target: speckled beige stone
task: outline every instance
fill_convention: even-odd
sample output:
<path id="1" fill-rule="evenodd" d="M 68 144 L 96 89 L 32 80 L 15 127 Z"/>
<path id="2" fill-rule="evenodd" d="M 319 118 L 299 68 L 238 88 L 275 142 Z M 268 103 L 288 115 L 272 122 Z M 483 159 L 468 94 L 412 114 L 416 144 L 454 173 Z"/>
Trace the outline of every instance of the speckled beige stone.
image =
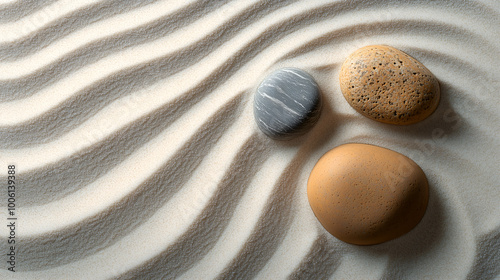
<path id="1" fill-rule="evenodd" d="M 440 91 L 439 84 L 436 78 L 424 65 L 400 50 L 388 46 L 374 45 L 361 48 L 350 55 L 343 64 L 340 71 L 340 87 L 345 98 L 352 107 L 365 116 L 378 121 L 391 124 L 406 125 L 418 122 L 426 118 L 435 111 L 440 99 Z"/>
<path id="2" fill-rule="evenodd" d="M 315 215 L 326 230 L 342 241 L 359 245 L 371 245 L 385 242 L 398 237 L 408 232 L 420 222 L 426 210 L 428 202 L 428 182 L 423 171 L 414 161 L 403 155 L 391 150 L 376 146 L 364 144 L 344 144 L 331 150 L 321 157 L 313 169 L 308 180 L 307 189 L 308 200 Z"/>

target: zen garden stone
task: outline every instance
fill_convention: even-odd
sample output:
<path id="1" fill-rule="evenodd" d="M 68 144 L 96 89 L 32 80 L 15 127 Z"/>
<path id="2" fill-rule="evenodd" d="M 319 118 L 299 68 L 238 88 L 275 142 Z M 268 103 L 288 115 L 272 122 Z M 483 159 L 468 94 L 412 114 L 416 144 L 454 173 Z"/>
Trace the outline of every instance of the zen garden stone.
<path id="1" fill-rule="evenodd" d="M 319 118 L 321 110 L 321 95 L 317 84 L 311 75 L 299 69 L 293 68 L 283 68 L 272 73 L 262 81 L 257 90 L 254 100 L 254 115 L 258 126 L 262 132 L 272 139 L 281 140 L 289 140 L 305 133 L 316 123 Z"/>

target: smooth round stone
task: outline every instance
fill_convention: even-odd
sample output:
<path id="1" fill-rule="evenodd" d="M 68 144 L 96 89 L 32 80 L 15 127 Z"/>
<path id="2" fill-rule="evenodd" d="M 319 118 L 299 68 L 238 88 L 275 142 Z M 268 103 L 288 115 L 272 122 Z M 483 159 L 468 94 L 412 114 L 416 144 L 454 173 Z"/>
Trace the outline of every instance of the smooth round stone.
<path id="1" fill-rule="evenodd" d="M 307 192 L 310 205 L 315 215 L 326 230 L 339 239 L 348 243 L 360 245 L 372 245 L 388 241 L 398 237 L 408 232 L 420 222 L 427 208 L 429 192 L 427 179 L 423 171 L 414 161 L 403 155 L 391 150 L 376 146 L 364 144 L 344 144 L 331 150 L 321 157 L 311 172 L 307 186 Z"/>
<path id="2" fill-rule="evenodd" d="M 387 46 L 374 45 L 361 48 L 350 55 L 343 64 L 340 71 L 340 85 L 342 93 L 349 104 L 360 113 L 369 118 L 385 123 L 404 125 L 416 123 L 426 118 L 435 111 L 440 99 L 440 90 L 438 81 L 432 73 L 420 62 L 400 50 Z"/>
<path id="3" fill-rule="evenodd" d="M 303 134 L 311 128 L 319 118 L 321 109 L 321 98 L 318 86 L 312 76 L 302 70 L 293 68 L 283 68 L 272 73 L 263 80 L 257 89 L 254 100 L 254 116 L 258 126 L 262 132 L 271 138 L 278 140 L 288 140 Z"/>

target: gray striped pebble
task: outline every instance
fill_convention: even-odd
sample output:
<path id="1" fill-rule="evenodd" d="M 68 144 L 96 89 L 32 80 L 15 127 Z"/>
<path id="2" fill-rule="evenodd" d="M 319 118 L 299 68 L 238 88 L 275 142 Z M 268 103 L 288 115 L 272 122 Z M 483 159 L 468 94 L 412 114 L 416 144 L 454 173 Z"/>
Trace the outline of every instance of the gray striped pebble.
<path id="1" fill-rule="evenodd" d="M 315 124 L 319 117 L 321 109 L 321 98 L 318 86 L 312 76 L 302 70 L 294 68 L 283 68 L 272 73 L 264 79 L 258 88 L 254 100 L 254 116 L 257 123 L 262 132 L 271 138 L 278 140 L 288 140 L 305 133 L 308 130 Z"/>

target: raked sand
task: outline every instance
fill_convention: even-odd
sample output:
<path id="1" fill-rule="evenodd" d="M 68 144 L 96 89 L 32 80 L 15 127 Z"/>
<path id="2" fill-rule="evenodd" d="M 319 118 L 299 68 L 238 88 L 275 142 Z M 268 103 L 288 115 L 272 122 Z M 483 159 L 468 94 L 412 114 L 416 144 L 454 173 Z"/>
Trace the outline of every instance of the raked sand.
<path id="1" fill-rule="evenodd" d="M 3 224 L 0 242 L 0 279 L 286 279 L 493 279 L 500 276 L 500 97 L 500 1 L 381 1 L 250 1 L 150 1 L 40 0 L 28 4 L 19 0 L 0 3 L 0 182 L 0 220 Z M 345 143 L 370 143 L 407 155 L 422 167 L 430 182 L 430 200 L 426 214 L 416 228 L 400 238 L 380 245 L 363 247 L 342 243 L 324 230 L 315 217 L 307 201 L 306 183 L 313 165 L 327 150 Z M 349 106 L 340 92 L 338 76 L 342 62 L 354 49 L 373 44 L 389 45 L 406 52 L 424 64 L 440 80 L 442 99 L 436 111 L 427 119 L 415 125 L 397 126 L 379 123 L 362 116 Z M 262 134 L 253 120 L 253 92 L 264 77 L 280 67 L 297 67 L 313 75 L 321 88 L 324 104 L 321 118 L 310 132 L 290 142 L 273 141 Z M 7 167 L 16 165 L 16 273 L 8 272 Z"/>

